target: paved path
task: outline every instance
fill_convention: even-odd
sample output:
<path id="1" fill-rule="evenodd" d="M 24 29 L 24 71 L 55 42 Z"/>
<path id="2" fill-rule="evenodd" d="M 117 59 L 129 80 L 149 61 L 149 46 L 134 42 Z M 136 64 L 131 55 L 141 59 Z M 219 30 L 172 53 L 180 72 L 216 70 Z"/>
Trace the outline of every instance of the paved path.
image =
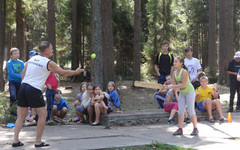
<path id="1" fill-rule="evenodd" d="M 217 121 L 214 125 L 206 121 L 203 121 L 198 124 L 199 132 L 200 130 L 199 136 L 194 137 L 189 135 L 192 131 L 192 124 L 189 124 L 184 127 L 184 135 L 175 137 L 171 135 L 177 128 L 177 126 L 163 125 L 151 125 L 128 127 L 115 127 L 110 129 L 106 129 L 102 126 L 93 127 L 88 125 L 76 125 L 54 126 L 46 126 L 45 131 L 43 137 L 44 141 L 50 144 L 50 147 L 41 149 L 71 150 L 94 149 L 117 147 L 124 147 L 128 146 L 150 144 L 157 141 L 161 143 L 165 143 L 189 148 L 209 150 L 216 149 L 227 149 L 231 147 L 231 150 L 235 149 L 239 149 L 240 145 L 240 113 L 232 113 L 232 117 L 233 123 L 227 123 L 219 124 Z M 13 129 L 4 128 L 0 128 L 0 149 L 29 149 L 35 149 L 33 145 L 36 133 L 36 127 L 24 127 L 20 135 L 20 139 L 25 145 L 20 148 L 12 148 L 11 143 L 13 135 Z M 237 138 L 236 140 L 228 139 L 230 138 Z M 223 116 L 227 117 L 226 112 Z"/>

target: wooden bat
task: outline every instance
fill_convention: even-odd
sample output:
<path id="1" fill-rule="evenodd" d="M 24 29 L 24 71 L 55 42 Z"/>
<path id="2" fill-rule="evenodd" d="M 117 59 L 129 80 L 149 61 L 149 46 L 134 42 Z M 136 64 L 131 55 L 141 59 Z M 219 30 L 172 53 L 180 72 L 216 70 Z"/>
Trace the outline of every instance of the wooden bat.
<path id="1" fill-rule="evenodd" d="M 162 89 L 163 87 L 163 85 L 158 83 L 145 82 L 141 81 L 134 81 L 134 86 L 137 87 L 149 88 L 156 89 Z"/>

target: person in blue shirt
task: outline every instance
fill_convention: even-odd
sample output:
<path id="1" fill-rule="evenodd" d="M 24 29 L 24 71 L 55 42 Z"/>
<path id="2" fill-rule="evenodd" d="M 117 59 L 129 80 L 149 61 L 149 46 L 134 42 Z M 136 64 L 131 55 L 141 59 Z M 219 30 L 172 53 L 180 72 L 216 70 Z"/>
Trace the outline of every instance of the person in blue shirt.
<path id="1" fill-rule="evenodd" d="M 112 111 L 116 108 L 116 111 L 120 113 L 122 112 L 120 111 L 119 110 L 120 106 L 120 102 L 117 91 L 115 90 L 116 86 L 115 88 L 115 83 L 111 81 L 110 81 L 107 86 L 107 94 L 109 94 L 109 102 L 108 106 L 110 107 Z"/>
<path id="2" fill-rule="evenodd" d="M 63 119 L 66 115 L 69 109 L 69 106 L 65 99 L 61 98 L 62 94 L 63 93 L 59 90 L 56 90 L 55 97 L 55 99 L 51 113 L 51 114 L 53 118 L 53 120 L 57 118 L 55 117 L 61 118 L 59 119 Z"/>
<path id="3" fill-rule="evenodd" d="M 21 83 L 21 77 L 22 71 L 24 67 L 24 62 L 18 59 L 20 55 L 19 51 L 20 50 L 16 48 L 12 48 L 10 51 L 10 53 L 11 59 L 7 62 L 8 78 L 9 83 L 10 101 L 10 106 L 11 106 L 17 102 L 18 94 Z"/>

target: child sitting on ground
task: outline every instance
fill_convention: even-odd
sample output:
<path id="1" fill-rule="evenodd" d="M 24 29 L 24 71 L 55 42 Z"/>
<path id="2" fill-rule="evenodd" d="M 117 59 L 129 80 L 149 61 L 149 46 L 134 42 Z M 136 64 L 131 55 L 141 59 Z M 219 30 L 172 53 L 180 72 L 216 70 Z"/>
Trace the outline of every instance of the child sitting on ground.
<path id="1" fill-rule="evenodd" d="M 170 116 L 167 123 L 173 125 L 177 124 L 175 123 L 173 118 L 178 109 L 178 103 L 179 91 L 174 89 L 171 89 L 167 92 L 166 97 L 166 101 L 164 103 L 164 109 L 166 112 L 170 112 Z M 184 113 L 185 119 L 184 117 L 184 122 L 188 124 L 189 122 L 190 124 L 190 117 L 189 119 L 186 109 Z"/>
<path id="2" fill-rule="evenodd" d="M 218 98 L 218 94 L 216 88 L 208 85 L 208 79 L 206 76 L 202 76 L 200 79 L 200 82 L 201 86 L 196 89 L 195 93 L 196 95 L 195 100 L 197 103 L 197 108 L 198 110 L 203 112 L 207 110 L 209 117 L 209 122 L 214 123 L 215 121 L 213 118 L 212 114 L 212 110 L 218 109 L 217 110 L 220 117 L 219 121 L 221 122 L 225 122 L 225 118 L 223 116 L 222 111 L 221 104 Z M 212 95 L 215 99 L 212 100 Z"/>
<path id="3" fill-rule="evenodd" d="M 87 83 L 86 82 L 82 82 L 80 86 L 80 90 L 79 88 L 80 92 L 80 94 L 79 92 L 74 103 L 74 107 L 76 110 L 76 107 L 81 105 L 82 101 L 82 95 L 87 89 Z M 77 115 L 76 119 L 73 121 L 76 122 L 80 121 L 80 116 Z"/>
<path id="4" fill-rule="evenodd" d="M 166 95 L 168 91 L 168 89 L 160 89 L 156 94 L 155 92 L 154 98 L 157 102 L 159 106 L 157 107 L 160 108 L 164 108 L 163 103 L 164 105 L 164 101 L 166 101 Z M 167 77 L 166 75 L 166 80 L 164 84 L 165 85 L 169 85 L 173 82 L 170 80 L 172 80 L 170 75 L 168 75 Z"/>
<path id="5" fill-rule="evenodd" d="M 62 92 L 60 90 L 56 90 L 55 99 L 51 114 L 53 116 L 53 120 L 58 122 L 60 117 L 60 119 L 63 119 L 65 117 L 69 109 L 69 106 L 65 99 L 61 98 Z"/>
<path id="6" fill-rule="evenodd" d="M 107 93 L 102 92 L 101 88 L 99 87 L 101 86 L 95 86 L 94 88 L 94 92 L 91 99 L 91 104 L 94 108 L 95 114 L 95 122 L 89 125 L 93 126 L 97 126 L 100 125 L 100 115 L 102 114 L 111 113 L 109 112 L 110 108 L 107 107 L 104 101 L 104 97 L 108 97 L 104 95 L 107 95 Z"/>
<path id="7" fill-rule="evenodd" d="M 38 118 L 38 114 L 37 116 L 36 112 L 34 108 L 30 108 L 29 106 L 29 115 L 26 117 L 25 122 L 23 126 L 26 126 L 24 127 L 29 126 L 33 126 L 37 125 Z"/>
<path id="8" fill-rule="evenodd" d="M 110 81 L 107 86 L 107 92 L 109 95 L 109 103 L 108 105 L 110 108 L 112 112 L 116 107 L 116 112 L 119 113 L 121 113 L 121 111 L 119 111 L 120 106 L 120 102 L 118 94 L 116 90 L 116 87 L 114 82 L 112 81 Z"/>
<path id="9" fill-rule="evenodd" d="M 94 90 L 92 97 L 91 103 L 93 107 L 95 104 L 95 103 L 99 103 L 104 109 L 104 110 L 108 111 L 107 110 L 111 108 L 108 108 L 106 103 L 108 102 L 106 100 L 108 96 L 109 99 L 109 95 L 101 90 L 100 86 L 94 86 L 93 90 Z M 104 100 L 105 98 L 105 102 Z"/>

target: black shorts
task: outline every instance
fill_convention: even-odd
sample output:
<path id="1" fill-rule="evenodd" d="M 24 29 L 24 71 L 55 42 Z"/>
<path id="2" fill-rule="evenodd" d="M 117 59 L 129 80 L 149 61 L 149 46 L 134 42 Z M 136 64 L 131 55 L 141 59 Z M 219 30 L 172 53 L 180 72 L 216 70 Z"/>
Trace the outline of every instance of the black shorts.
<path id="1" fill-rule="evenodd" d="M 45 105 L 45 103 L 41 90 L 35 88 L 28 84 L 24 83 L 22 83 L 19 90 L 18 97 L 18 106 L 23 107 L 28 107 L 35 108 L 44 107 Z"/>

